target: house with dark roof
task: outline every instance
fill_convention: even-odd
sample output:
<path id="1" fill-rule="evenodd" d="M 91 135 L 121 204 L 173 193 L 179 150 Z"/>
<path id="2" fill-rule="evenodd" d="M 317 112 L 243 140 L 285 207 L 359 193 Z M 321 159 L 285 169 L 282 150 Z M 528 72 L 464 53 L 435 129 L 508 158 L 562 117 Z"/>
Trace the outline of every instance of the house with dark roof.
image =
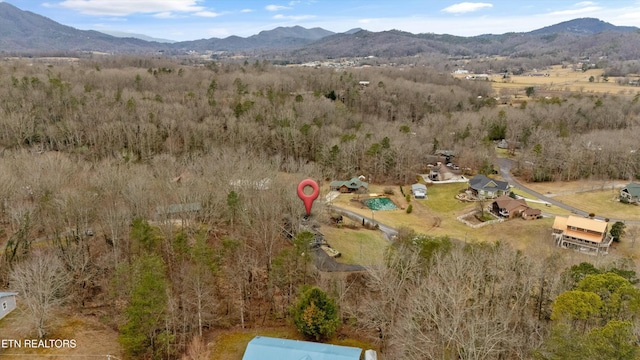
<path id="1" fill-rule="evenodd" d="M 640 184 L 632 182 L 623 188 L 620 192 L 620 201 L 628 203 L 640 203 Z"/>
<path id="2" fill-rule="evenodd" d="M 484 175 L 477 175 L 470 179 L 469 182 L 471 191 L 474 196 L 481 199 L 492 199 L 502 195 L 508 195 L 509 191 L 509 186 L 508 182 L 491 179 Z"/>
<path id="3" fill-rule="evenodd" d="M 363 353 L 362 349 L 354 347 L 336 345 L 294 340 L 275 338 L 260 336 L 255 336 L 248 344 L 242 360 L 360 360 Z M 365 359 L 372 358 L 365 355 Z"/>
<path id="4" fill-rule="evenodd" d="M 4 318 L 7 315 L 16 308 L 16 299 L 17 293 L 13 292 L 0 292 L 0 319 Z"/>
<path id="5" fill-rule="evenodd" d="M 526 203 L 525 199 L 515 199 L 505 195 L 500 195 L 502 196 L 497 197 L 492 204 L 492 211 L 496 214 L 502 217 L 510 219 L 521 216 L 523 212 L 529 208 Z"/>
<path id="6" fill-rule="evenodd" d="M 351 179 L 346 181 L 332 181 L 330 184 L 330 190 L 334 191 L 338 191 L 342 193 L 362 192 L 364 193 L 368 192 L 368 183 L 361 180 L 357 177 Z"/>

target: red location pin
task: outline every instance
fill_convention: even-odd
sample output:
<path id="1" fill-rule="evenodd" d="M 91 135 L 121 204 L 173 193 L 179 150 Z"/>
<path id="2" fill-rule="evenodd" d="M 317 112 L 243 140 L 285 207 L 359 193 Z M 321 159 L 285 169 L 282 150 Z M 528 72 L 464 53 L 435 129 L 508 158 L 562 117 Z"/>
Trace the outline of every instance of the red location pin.
<path id="1" fill-rule="evenodd" d="M 299 183 L 297 190 L 297 194 L 304 203 L 307 215 L 309 217 L 311 210 L 314 200 L 318 198 L 319 194 L 319 187 L 316 181 L 309 179 L 305 179 Z M 309 195 L 305 194 L 303 189 L 307 186 L 310 186 L 314 191 Z"/>

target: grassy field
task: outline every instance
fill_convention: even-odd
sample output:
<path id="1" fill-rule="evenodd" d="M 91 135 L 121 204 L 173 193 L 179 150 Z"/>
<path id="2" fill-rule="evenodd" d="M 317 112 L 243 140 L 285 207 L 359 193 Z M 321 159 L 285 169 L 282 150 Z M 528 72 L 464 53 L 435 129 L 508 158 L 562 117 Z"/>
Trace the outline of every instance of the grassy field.
<path id="1" fill-rule="evenodd" d="M 398 228 L 407 227 L 419 233 L 435 236 L 444 236 L 465 241 L 499 241 L 508 243 L 515 248 L 534 254 L 550 254 L 557 251 L 550 236 L 550 231 L 554 215 L 568 216 L 571 212 L 555 206 L 530 201 L 527 205 L 541 210 L 550 217 L 534 221 L 515 219 L 477 229 L 470 228 L 456 219 L 459 215 L 475 210 L 479 204 L 463 202 L 455 198 L 456 193 L 468 186 L 464 183 L 452 184 L 432 185 L 428 187 L 428 199 L 422 200 L 412 199 L 408 204 L 397 186 L 393 187 L 396 193 L 389 196 L 400 209 L 387 211 L 376 211 L 374 215 L 376 221 Z M 611 201 L 621 185 L 617 183 L 583 182 L 528 184 L 538 192 L 549 194 L 558 200 L 588 211 L 593 210 L 596 214 L 613 218 L 640 219 L 640 208 Z M 350 194 L 342 194 L 332 202 L 336 205 L 370 218 L 372 214 L 371 210 L 352 200 L 357 196 Z M 615 254 L 624 257 L 640 257 L 640 251 L 626 245 L 623 240 Z M 335 229 L 331 236 L 348 238 L 353 236 L 343 230 Z M 358 254 L 360 250 L 356 247 L 348 252 L 356 252 L 348 257 L 350 263 L 358 263 Z M 570 254 L 566 251 L 563 256 L 590 261 L 594 260 L 581 254 Z M 371 193 L 380 193 L 389 186 L 379 185 L 371 185 Z M 515 189 L 515 193 L 529 199 L 536 199 L 530 193 Z M 374 256 L 383 252 L 369 249 L 368 256 Z M 407 214 L 405 210 L 409 203 L 413 206 L 412 214 Z M 604 188 L 606 190 L 592 191 L 587 190 Z M 405 194 L 410 186 L 404 186 Z"/>
<path id="2" fill-rule="evenodd" d="M 579 71 L 575 71 L 570 68 L 563 68 L 559 64 L 548 69 L 542 70 L 538 72 L 549 74 L 549 76 L 512 76 L 506 79 L 502 79 L 500 75 L 493 76 L 490 80 L 492 86 L 497 94 L 502 89 L 506 89 L 516 93 L 518 97 L 526 98 L 524 90 L 528 87 L 533 86 L 538 93 L 547 91 L 551 92 L 568 91 L 580 93 L 604 93 L 634 95 L 640 92 L 639 88 L 632 86 L 618 84 L 615 77 L 610 77 L 606 83 L 602 77 L 602 69 L 590 69 L 585 72 Z M 589 83 L 589 78 L 593 76 L 594 81 Z"/>
<path id="3" fill-rule="evenodd" d="M 640 220 L 640 207 L 635 205 L 625 204 L 618 201 L 618 197 L 619 191 L 603 190 L 605 191 L 597 191 L 587 192 L 571 195 L 565 195 L 554 197 L 554 199 L 585 211 L 591 213 L 608 218 L 616 219 L 635 220 Z"/>
<path id="4" fill-rule="evenodd" d="M 345 226 L 352 222 L 354 228 L 344 226 L 341 228 L 330 226 L 323 226 L 319 229 L 325 236 L 326 241 L 335 249 L 341 253 L 340 257 L 336 259 L 338 262 L 348 264 L 373 265 L 381 265 L 385 248 L 390 244 L 380 231 L 368 230 L 357 226 L 362 224 L 353 223 L 350 219 L 345 219 Z"/>
<path id="5" fill-rule="evenodd" d="M 499 224 L 489 225 L 479 229 L 474 229 L 456 220 L 458 216 L 476 209 L 479 204 L 463 202 L 454 197 L 461 190 L 468 186 L 463 183 L 433 185 L 428 188 L 428 199 L 422 200 L 412 199 L 413 211 L 410 215 L 403 210 L 379 211 L 375 212 L 375 220 L 396 228 L 407 227 L 419 233 L 435 236 L 446 236 L 465 241 L 501 241 L 509 243 L 519 250 L 534 249 L 539 250 L 543 248 L 550 251 L 545 244 L 550 244 L 550 228 L 553 221 L 551 218 L 535 221 L 525 221 L 521 219 L 516 219 Z M 343 194 L 333 201 L 334 204 L 371 218 L 371 211 L 350 200 L 355 195 Z M 390 196 L 398 206 L 406 207 L 408 205 L 400 193 Z M 541 204 L 532 204 L 533 208 L 537 206 L 543 208 L 546 212 L 551 211 L 562 213 L 561 209 L 554 207 L 549 208 Z M 380 190 L 385 186 L 372 186 L 372 192 Z"/>

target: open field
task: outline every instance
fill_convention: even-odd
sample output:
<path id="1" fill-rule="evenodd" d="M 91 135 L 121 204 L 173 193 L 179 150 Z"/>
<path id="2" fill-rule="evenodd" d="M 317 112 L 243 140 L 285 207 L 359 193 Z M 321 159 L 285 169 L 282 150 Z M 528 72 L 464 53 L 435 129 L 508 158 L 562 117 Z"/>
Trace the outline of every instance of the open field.
<path id="1" fill-rule="evenodd" d="M 544 182 L 532 182 L 530 183 L 520 180 L 522 184 L 531 189 L 540 193 L 544 194 L 549 197 L 553 197 L 561 195 L 567 195 L 592 191 L 604 190 L 608 190 L 612 192 L 617 192 L 629 183 L 628 181 L 616 181 L 608 180 L 604 181 L 592 180 L 568 181 Z"/>
<path id="2" fill-rule="evenodd" d="M 621 203 L 618 199 L 618 191 L 605 190 L 599 191 L 586 192 L 573 195 L 564 195 L 555 197 L 554 199 L 575 207 L 585 211 L 591 213 L 608 218 L 630 220 L 640 220 L 640 206 Z"/>
<path id="3" fill-rule="evenodd" d="M 634 95 L 640 93 L 640 89 L 636 86 L 624 85 L 619 85 L 614 77 L 609 77 L 608 81 L 604 81 L 602 76 L 603 72 L 602 69 L 591 69 L 584 72 L 580 71 L 576 71 L 568 67 L 563 69 L 561 65 L 556 65 L 548 69 L 538 71 L 539 74 L 548 74 L 548 76 L 540 76 L 518 75 L 503 79 L 501 75 L 495 75 L 490 77 L 491 84 L 496 93 L 500 93 L 502 89 L 509 90 L 515 93 L 516 97 L 526 98 L 525 89 L 532 86 L 535 88 L 537 93 L 552 92 L 558 92 L 597 93 L 604 93 Z M 594 76 L 594 82 L 589 82 L 590 76 Z M 455 75 L 459 77 L 463 78 L 467 75 Z"/>

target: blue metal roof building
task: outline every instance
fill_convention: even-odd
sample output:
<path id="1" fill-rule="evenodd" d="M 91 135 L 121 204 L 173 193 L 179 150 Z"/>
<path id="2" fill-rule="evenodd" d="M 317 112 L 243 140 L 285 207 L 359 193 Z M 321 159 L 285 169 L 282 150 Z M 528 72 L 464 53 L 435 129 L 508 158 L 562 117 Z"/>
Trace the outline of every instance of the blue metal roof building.
<path id="1" fill-rule="evenodd" d="M 358 348 L 294 340 L 257 336 L 248 343 L 242 360 L 360 360 L 362 349 Z"/>

